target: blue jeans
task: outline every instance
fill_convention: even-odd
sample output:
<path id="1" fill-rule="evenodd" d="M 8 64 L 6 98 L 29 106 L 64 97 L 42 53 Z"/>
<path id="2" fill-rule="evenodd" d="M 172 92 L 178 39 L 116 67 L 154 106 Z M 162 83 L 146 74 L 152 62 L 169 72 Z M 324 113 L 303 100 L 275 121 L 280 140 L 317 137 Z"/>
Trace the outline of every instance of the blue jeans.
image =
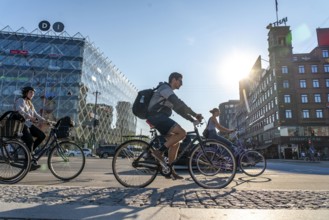
<path id="1" fill-rule="evenodd" d="M 219 141 L 232 149 L 234 148 L 233 145 L 233 143 L 227 139 L 219 135 L 218 134 L 216 131 L 217 130 L 209 130 L 209 134 L 208 139 L 214 139 Z"/>

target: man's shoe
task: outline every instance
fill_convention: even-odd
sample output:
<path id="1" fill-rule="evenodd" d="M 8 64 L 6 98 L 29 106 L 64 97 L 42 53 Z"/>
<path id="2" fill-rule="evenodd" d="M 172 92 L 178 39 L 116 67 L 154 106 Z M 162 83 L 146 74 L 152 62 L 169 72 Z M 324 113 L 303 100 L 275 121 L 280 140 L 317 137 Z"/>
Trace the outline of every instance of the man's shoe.
<path id="1" fill-rule="evenodd" d="M 179 176 L 176 172 L 173 172 L 171 175 L 172 179 L 174 180 L 178 180 L 185 179 L 181 176 Z"/>
<path id="2" fill-rule="evenodd" d="M 33 171 L 38 169 L 42 166 L 36 163 L 37 162 L 32 162 L 31 164 L 30 171 Z"/>
<path id="3" fill-rule="evenodd" d="M 178 180 L 185 179 L 183 177 L 178 175 L 179 174 L 173 173 L 169 176 L 165 176 L 166 179 Z"/>

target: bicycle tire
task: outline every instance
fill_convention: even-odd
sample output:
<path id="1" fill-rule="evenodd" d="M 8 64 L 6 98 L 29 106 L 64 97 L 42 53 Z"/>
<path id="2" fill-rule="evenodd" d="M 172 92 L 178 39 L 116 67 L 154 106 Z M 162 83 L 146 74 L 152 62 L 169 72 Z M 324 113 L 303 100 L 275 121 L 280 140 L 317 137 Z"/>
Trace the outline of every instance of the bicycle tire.
<path id="1" fill-rule="evenodd" d="M 265 158 L 262 154 L 257 151 L 253 150 L 248 150 L 242 154 L 239 159 L 239 166 L 242 172 L 249 176 L 254 177 L 261 175 L 265 170 L 267 166 L 267 163 Z"/>
<path id="2" fill-rule="evenodd" d="M 30 151 L 25 144 L 17 140 L 11 139 L 13 140 L 6 140 L 2 142 L 5 145 L 0 146 L 0 183 L 7 184 L 13 184 L 18 182 L 22 180 L 26 176 L 30 169 L 31 163 L 31 155 Z"/>
<path id="3" fill-rule="evenodd" d="M 234 155 L 230 149 L 226 146 L 219 142 L 215 140 L 207 140 L 202 142 L 203 147 L 201 147 L 199 143 L 192 151 L 190 155 L 188 166 L 189 172 L 193 180 L 200 186 L 204 188 L 215 189 L 223 188 L 230 184 L 234 178 L 236 173 L 236 161 Z M 211 161 L 207 160 L 210 159 Z"/>
<path id="4" fill-rule="evenodd" d="M 57 178 L 64 181 L 71 180 L 75 178 L 80 175 L 83 170 L 85 166 L 85 156 L 82 148 L 75 143 L 70 141 L 64 141 L 59 143 L 54 147 L 52 148 L 48 157 L 48 166 L 52 174 Z M 66 153 L 69 151 L 73 151 L 78 152 L 77 156 L 71 157 Z"/>
<path id="5" fill-rule="evenodd" d="M 141 140 L 130 140 L 121 144 L 116 151 L 113 158 L 112 163 L 112 170 L 115 177 L 118 182 L 122 185 L 126 187 L 139 188 L 145 187 L 152 183 L 158 174 L 159 166 L 158 162 L 151 155 L 150 151 L 148 151 L 150 145 L 146 142 Z"/>

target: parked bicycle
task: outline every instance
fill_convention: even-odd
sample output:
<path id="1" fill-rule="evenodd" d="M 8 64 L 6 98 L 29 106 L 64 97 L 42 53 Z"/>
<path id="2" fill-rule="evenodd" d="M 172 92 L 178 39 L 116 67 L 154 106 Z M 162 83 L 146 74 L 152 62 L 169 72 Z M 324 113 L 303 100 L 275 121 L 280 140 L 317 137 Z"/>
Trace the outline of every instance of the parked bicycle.
<path id="1" fill-rule="evenodd" d="M 30 161 L 39 161 L 43 156 L 47 156 L 47 164 L 49 169 L 54 176 L 59 179 L 65 181 L 73 179 L 80 175 L 84 168 L 85 164 L 85 156 L 83 152 L 82 148 L 75 143 L 71 141 L 67 140 L 61 140 L 58 138 L 65 138 L 69 136 L 69 131 L 68 127 L 69 125 L 62 122 L 67 121 L 67 117 L 64 117 L 55 124 L 50 124 L 50 133 L 44 145 L 39 147 L 33 152 Z M 18 178 L 20 180 L 24 178 L 29 170 L 30 164 L 26 163 L 26 167 L 21 167 L 22 170 L 28 170 L 25 172 L 21 172 Z M 75 152 L 80 156 L 74 157 L 70 157 L 70 152 Z M 6 169 L 1 169 L 0 173 L 5 173 L 9 171 Z M 5 164 L 9 162 L 4 161 Z M 8 176 L 8 182 L 10 179 Z"/>
<path id="2" fill-rule="evenodd" d="M 25 177 L 29 170 L 31 165 L 31 155 L 29 150 L 23 142 L 18 139 L 22 134 L 24 123 L 24 118 L 19 118 L 20 115 L 14 111 L 8 111 L 3 114 L 0 118 L 0 183 L 9 184 L 13 184 L 18 182 Z"/>
<path id="3" fill-rule="evenodd" d="M 129 140 L 121 144 L 118 148 L 113 158 L 112 164 L 113 174 L 119 183 L 126 187 L 145 187 L 152 183 L 159 172 L 164 176 L 170 176 L 172 171 L 172 166 L 187 152 L 189 152 L 188 170 L 193 180 L 200 186 L 206 188 L 222 188 L 226 186 L 234 179 L 236 171 L 236 162 L 233 154 L 229 148 L 217 141 L 213 140 L 203 140 L 200 135 L 197 127 L 194 123 L 194 131 L 187 133 L 190 134 L 194 134 L 195 136 L 191 141 L 178 155 L 175 161 L 170 165 L 162 161 L 157 160 L 152 156 L 152 152 L 160 148 L 161 138 L 163 136 L 158 135 L 155 129 L 151 127 L 151 132 L 153 132 L 154 136 L 149 143 L 139 139 Z"/>
<path id="4" fill-rule="evenodd" d="M 267 166 L 267 162 L 266 159 L 263 154 L 255 150 L 250 150 L 246 148 L 246 147 L 239 138 L 238 133 L 239 135 L 238 131 L 234 131 L 233 135 L 235 139 L 235 144 L 236 148 L 234 149 L 233 149 L 235 157 L 236 157 L 238 166 L 242 172 L 249 176 L 255 177 L 261 175 L 265 170 Z"/>

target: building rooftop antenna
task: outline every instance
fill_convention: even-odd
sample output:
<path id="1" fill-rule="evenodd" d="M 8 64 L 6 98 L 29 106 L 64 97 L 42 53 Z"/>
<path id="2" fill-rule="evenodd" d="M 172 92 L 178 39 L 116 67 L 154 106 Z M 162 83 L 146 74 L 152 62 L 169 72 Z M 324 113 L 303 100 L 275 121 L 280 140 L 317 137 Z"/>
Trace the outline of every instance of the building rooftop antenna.
<path id="1" fill-rule="evenodd" d="M 278 16 L 278 0 L 275 0 L 276 12 L 276 20 L 278 24 L 278 19 L 279 21 Z"/>

